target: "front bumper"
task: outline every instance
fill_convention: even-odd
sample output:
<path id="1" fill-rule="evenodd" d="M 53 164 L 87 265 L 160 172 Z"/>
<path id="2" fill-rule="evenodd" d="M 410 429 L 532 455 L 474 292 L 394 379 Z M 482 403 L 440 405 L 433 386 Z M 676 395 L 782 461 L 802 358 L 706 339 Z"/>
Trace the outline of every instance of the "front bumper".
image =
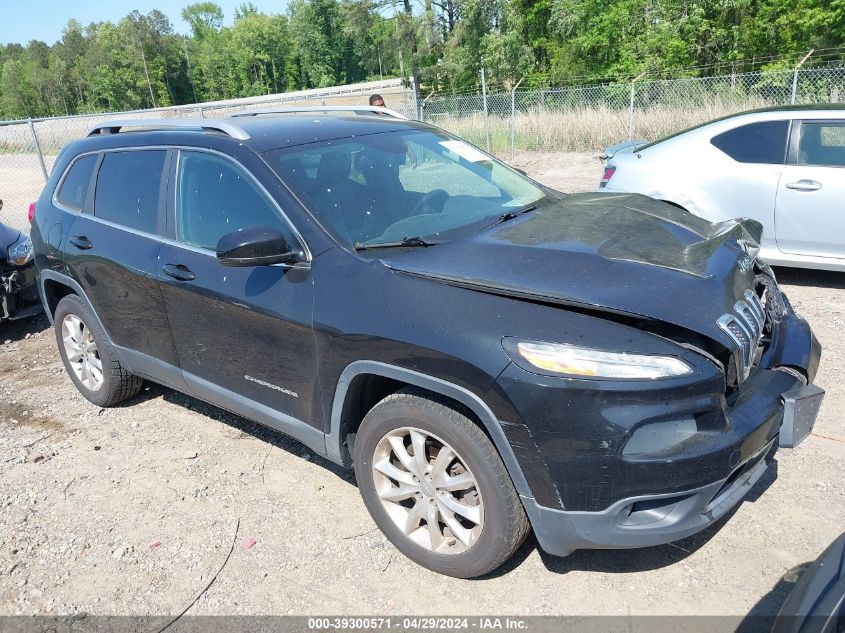
<path id="1" fill-rule="evenodd" d="M 628 548 L 655 545 L 680 539 L 706 528 L 736 505 L 764 473 L 779 445 L 794 446 L 810 432 L 823 392 L 803 378 L 814 379 L 821 348 L 804 320 L 789 310 L 778 337 L 758 368 L 739 390 L 726 398 L 723 380 L 700 369 L 697 381 L 641 385 L 588 385 L 583 382 L 548 379 L 520 390 L 517 369 L 508 368 L 499 379 L 523 415 L 528 435 L 516 436 L 517 425 L 502 425 L 516 447 L 533 495 L 522 499 L 541 547 L 550 554 L 565 555 L 579 548 Z M 634 430 L 646 423 L 685 417 L 695 418 L 699 432 L 673 448 L 649 455 L 624 455 L 623 448 Z M 528 439 L 533 442 L 535 459 L 529 460 Z"/>
<path id="2" fill-rule="evenodd" d="M 538 541 L 543 550 L 552 555 L 565 556 L 578 549 L 623 549 L 658 545 L 681 539 L 700 531 L 719 519 L 741 500 L 766 471 L 777 449 L 777 437 L 768 443 L 756 454 L 735 469 L 729 476 L 702 487 L 674 494 L 632 497 L 621 500 L 602 512 L 583 512 L 558 510 L 541 506 L 532 498 L 523 497 L 522 501 Z"/>
<path id="3" fill-rule="evenodd" d="M 23 267 L 0 271 L 0 322 L 25 318 L 40 313 L 42 308 L 36 281 L 36 267 L 31 263 Z"/>

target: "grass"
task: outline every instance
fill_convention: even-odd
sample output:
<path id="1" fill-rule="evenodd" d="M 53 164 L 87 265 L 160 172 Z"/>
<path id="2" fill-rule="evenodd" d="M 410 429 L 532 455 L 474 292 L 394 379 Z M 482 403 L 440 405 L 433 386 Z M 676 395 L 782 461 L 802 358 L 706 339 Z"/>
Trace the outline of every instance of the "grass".
<path id="1" fill-rule="evenodd" d="M 556 110 L 533 108 L 526 112 L 517 112 L 513 123 L 515 130 L 515 150 L 520 151 L 553 151 L 598 152 L 609 145 L 628 139 L 628 110 L 599 106 Z M 654 140 L 710 120 L 745 110 L 766 105 L 763 101 L 747 100 L 742 102 L 715 102 L 693 107 L 653 106 L 636 110 L 634 114 L 633 138 L 637 139 Z M 482 113 L 477 113 L 458 118 L 439 116 L 432 122 L 482 148 L 486 146 L 484 121 Z M 494 154 L 507 155 L 511 148 L 511 118 L 491 116 L 488 122 L 491 149 Z"/>
<path id="2" fill-rule="evenodd" d="M 522 151 L 555 151 L 598 152 L 607 146 L 628 139 L 628 112 L 626 108 L 597 104 L 583 107 L 537 106 L 517 113 L 513 123 L 515 130 L 515 149 Z M 708 120 L 768 104 L 761 99 L 747 98 L 739 100 L 714 97 L 696 105 L 672 106 L 661 105 L 638 107 L 634 114 L 633 138 L 654 140 Z M 36 127 L 42 150 L 47 153 L 54 153 L 67 142 L 85 135 L 91 124 L 106 117 L 91 115 L 74 119 L 62 119 L 39 122 Z M 484 118 L 481 112 L 458 117 L 442 114 L 429 119 L 434 123 L 482 148 L 486 146 Z M 0 154 L 32 152 L 34 148 L 28 127 L 24 124 L 0 126 Z M 490 115 L 488 123 L 491 150 L 495 154 L 507 156 L 511 149 L 511 120 L 509 116 Z M 331 105 L 361 104 L 361 97 L 343 97 L 316 102 Z M 226 116 L 232 108 L 220 107 L 206 110 L 206 116 Z M 283 104 L 287 106 L 315 105 L 315 101 L 302 101 Z M 398 96 L 391 95 L 396 105 L 403 105 Z"/>

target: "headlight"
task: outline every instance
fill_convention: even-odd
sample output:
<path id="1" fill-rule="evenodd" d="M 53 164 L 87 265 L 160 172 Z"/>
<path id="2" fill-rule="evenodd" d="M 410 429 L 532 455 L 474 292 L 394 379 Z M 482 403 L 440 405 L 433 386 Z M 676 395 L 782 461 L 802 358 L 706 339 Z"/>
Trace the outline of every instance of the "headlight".
<path id="1" fill-rule="evenodd" d="M 22 236 L 16 243 L 9 247 L 8 252 L 8 256 L 10 263 L 16 266 L 22 266 L 24 265 L 33 259 L 33 250 L 31 238 Z"/>
<path id="2" fill-rule="evenodd" d="M 564 375 L 576 377 L 588 377 L 648 380 L 680 376 L 693 373 L 693 368 L 681 359 L 669 356 L 635 354 L 623 352 L 612 352 L 566 344 L 560 344 L 520 341 L 513 339 L 505 339 L 505 349 L 516 363 L 527 370 L 552 375 Z"/>

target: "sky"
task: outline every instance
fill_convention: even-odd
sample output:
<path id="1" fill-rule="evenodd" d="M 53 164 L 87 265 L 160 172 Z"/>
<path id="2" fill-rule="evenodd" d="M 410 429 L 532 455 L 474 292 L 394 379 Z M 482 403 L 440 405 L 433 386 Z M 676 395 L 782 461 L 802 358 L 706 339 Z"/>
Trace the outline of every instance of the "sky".
<path id="1" fill-rule="evenodd" d="M 177 32 L 189 33 L 188 25 L 181 19 L 181 9 L 197 0 L 0 0 L 0 44 L 19 43 L 24 44 L 33 39 L 41 40 L 51 45 L 61 38 L 62 30 L 71 18 L 75 18 L 85 26 L 92 22 L 105 21 L 116 22 L 135 8 L 144 14 L 156 8 L 167 15 Z M 260 11 L 268 13 L 280 13 L 285 11 L 286 0 L 250 0 Z M 231 24 L 236 9 L 245 0 L 214 0 L 224 11 L 224 24 Z"/>

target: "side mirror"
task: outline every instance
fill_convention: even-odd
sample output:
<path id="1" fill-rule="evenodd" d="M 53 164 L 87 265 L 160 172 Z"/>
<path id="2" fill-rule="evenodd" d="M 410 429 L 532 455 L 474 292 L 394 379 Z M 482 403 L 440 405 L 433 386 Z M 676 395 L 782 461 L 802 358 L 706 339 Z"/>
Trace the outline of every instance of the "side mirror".
<path id="1" fill-rule="evenodd" d="M 217 258 L 223 266 L 240 267 L 261 266 L 289 262 L 295 258 L 295 253 L 291 251 L 284 235 L 277 229 L 266 226 L 251 226 L 227 234 L 220 238 L 217 247 Z"/>

